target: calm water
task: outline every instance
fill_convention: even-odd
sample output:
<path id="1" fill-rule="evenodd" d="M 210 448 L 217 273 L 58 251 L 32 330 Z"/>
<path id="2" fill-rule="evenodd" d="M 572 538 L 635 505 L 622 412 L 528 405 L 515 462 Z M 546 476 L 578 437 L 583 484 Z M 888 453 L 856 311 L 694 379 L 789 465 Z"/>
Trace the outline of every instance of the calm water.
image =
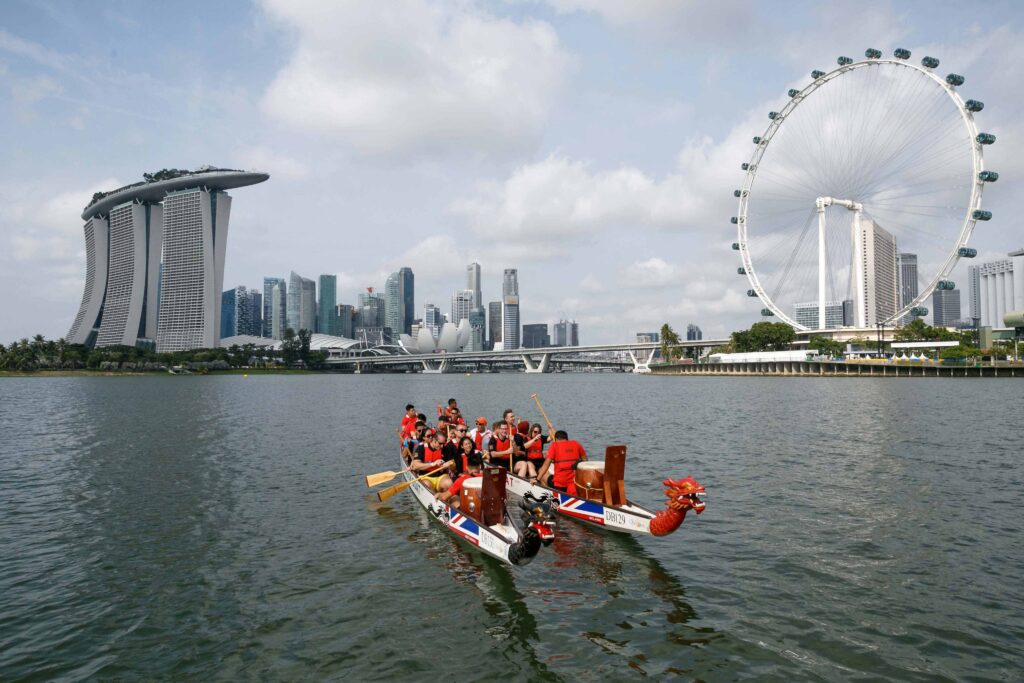
<path id="1" fill-rule="evenodd" d="M 1020 680 L 1024 675 L 1024 477 L 1021 410 L 1024 383 L 1010 380 L 903 380 L 635 377 L 627 375 L 374 376 L 370 375 L 0 379 L 0 680 L 101 679 L 421 679 L 440 671 L 444 680 L 622 680 L 650 676 L 729 680 Z M 595 453 L 613 441 L 628 443 L 627 487 L 633 500 L 661 508 L 660 476 L 694 474 L 709 490 L 708 510 L 665 539 L 623 537 L 560 521 L 560 538 L 528 567 L 512 570 L 484 558 L 433 526 L 407 493 L 382 505 L 364 488 L 362 474 L 396 468 L 395 430 L 406 401 L 427 408 L 454 395 L 472 416 L 496 417 L 507 406 L 539 421 L 529 397 L 536 390 L 553 420 Z"/>

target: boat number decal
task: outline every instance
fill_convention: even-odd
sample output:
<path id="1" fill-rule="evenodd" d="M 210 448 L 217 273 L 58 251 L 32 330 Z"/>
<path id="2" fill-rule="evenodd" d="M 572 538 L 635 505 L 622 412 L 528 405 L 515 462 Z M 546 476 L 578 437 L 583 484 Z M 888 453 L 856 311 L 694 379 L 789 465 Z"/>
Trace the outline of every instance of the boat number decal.
<path id="1" fill-rule="evenodd" d="M 504 555 L 504 550 L 494 535 L 481 530 L 480 537 L 481 545 L 487 550 L 497 555 Z"/>
<path id="2" fill-rule="evenodd" d="M 627 522 L 627 518 L 625 514 L 606 507 L 604 510 L 605 515 L 605 519 L 607 523 L 625 526 Z"/>

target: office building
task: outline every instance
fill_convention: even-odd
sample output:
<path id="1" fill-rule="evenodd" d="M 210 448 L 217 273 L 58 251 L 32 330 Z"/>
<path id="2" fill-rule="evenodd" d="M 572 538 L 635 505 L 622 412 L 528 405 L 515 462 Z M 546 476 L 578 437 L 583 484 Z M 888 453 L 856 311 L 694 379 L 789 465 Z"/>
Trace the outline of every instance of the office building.
<path id="1" fill-rule="evenodd" d="M 313 280 L 305 278 L 292 271 L 289 276 L 286 312 L 287 326 L 295 332 L 304 329 L 314 333 L 316 329 L 316 284 Z"/>
<path id="2" fill-rule="evenodd" d="M 423 326 L 433 335 L 435 339 L 439 338 L 444 322 L 442 314 L 439 307 L 429 303 L 424 306 Z"/>
<path id="3" fill-rule="evenodd" d="M 470 337 L 464 349 L 468 351 L 479 351 L 486 350 L 486 315 L 482 307 L 476 307 L 470 312 L 468 320 L 470 327 Z"/>
<path id="4" fill-rule="evenodd" d="M 561 347 L 568 346 L 579 346 L 578 325 L 575 321 L 561 320 L 553 326 L 553 330 L 552 345 Z"/>
<path id="5" fill-rule="evenodd" d="M 250 289 L 248 293 L 250 304 L 250 328 L 245 334 L 258 337 L 262 336 L 262 329 L 263 295 L 255 289 Z"/>
<path id="6" fill-rule="evenodd" d="M 954 289 L 950 290 L 936 289 L 932 295 L 932 305 L 933 325 L 939 327 L 954 327 L 961 321 L 961 299 L 960 290 Z"/>
<path id="7" fill-rule="evenodd" d="M 250 292 L 243 286 L 238 286 L 233 289 L 224 291 L 222 295 L 222 304 L 220 337 L 225 338 L 240 335 L 253 335 L 253 325 L 252 321 L 253 309 L 252 294 L 258 295 L 255 291 Z"/>
<path id="8" fill-rule="evenodd" d="M 702 331 L 700 327 L 694 324 L 687 324 L 686 339 L 688 341 L 697 341 L 702 340 Z"/>
<path id="9" fill-rule="evenodd" d="M 467 289 L 457 291 L 452 295 L 449 320 L 457 326 L 462 319 L 468 319 L 471 312 L 475 306 L 473 297 L 474 295 L 472 290 Z"/>
<path id="10" fill-rule="evenodd" d="M 918 278 L 918 260 L 916 254 L 908 253 L 898 253 L 897 257 L 898 267 L 899 285 L 900 299 L 899 304 L 901 308 L 910 304 L 919 295 Z"/>
<path id="11" fill-rule="evenodd" d="M 980 289 L 980 272 L 981 266 L 968 266 L 968 306 L 969 316 L 974 326 L 980 326 L 981 312 Z"/>
<path id="12" fill-rule="evenodd" d="M 414 299 L 415 283 L 415 279 L 413 271 L 408 267 L 403 267 L 398 270 L 399 280 L 399 294 L 402 304 L 402 312 L 400 317 L 401 329 L 395 332 L 408 334 L 411 330 L 415 315 L 415 303 Z"/>
<path id="13" fill-rule="evenodd" d="M 968 275 L 970 312 L 971 317 L 979 319 L 979 325 L 1000 328 L 1004 326 L 1003 318 L 1007 312 L 1024 309 L 1024 249 L 1008 253 L 1008 258 L 989 262 L 970 267 Z"/>
<path id="14" fill-rule="evenodd" d="M 284 306 L 286 301 L 286 282 L 283 278 L 271 277 L 263 277 L 263 313 L 262 317 L 263 321 L 262 336 L 269 338 L 278 338 L 273 336 L 272 327 L 273 316 L 271 307 L 273 299 L 273 288 L 279 284 L 285 295 L 282 299 L 282 306 Z M 286 313 L 283 308 L 280 314 L 282 319 L 285 319 Z"/>
<path id="15" fill-rule="evenodd" d="M 496 343 L 502 343 L 502 303 L 498 301 L 488 303 L 488 345 L 490 349 L 493 349 Z"/>
<path id="16" fill-rule="evenodd" d="M 282 340 L 284 337 L 284 332 L 287 326 L 286 309 L 286 299 L 287 293 L 285 282 L 280 282 L 272 287 L 271 298 L 271 338 L 277 340 Z"/>
<path id="17" fill-rule="evenodd" d="M 503 297 L 502 308 L 502 349 L 509 350 L 519 349 L 521 345 L 520 334 L 520 321 L 519 296 L 508 295 Z M 516 272 L 512 269 L 513 277 Z"/>
<path id="18" fill-rule="evenodd" d="M 810 329 L 819 329 L 819 310 L 817 301 L 794 304 L 795 322 Z M 843 327 L 845 323 L 844 301 L 826 301 L 826 329 L 832 329 Z"/>
<path id="19" fill-rule="evenodd" d="M 479 263 L 474 262 L 467 266 L 467 278 L 466 289 L 473 292 L 473 307 L 483 307 L 481 287 L 481 267 Z"/>
<path id="20" fill-rule="evenodd" d="M 385 325 L 393 330 L 402 330 L 404 321 L 403 301 L 401 295 L 401 290 L 399 276 L 397 271 L 392 273 L 386 278 L 384 290 L 385 312 Z"/>
<path id="21" fill-rule="evenodd" d="M 548 324 L 524 324 L 522 327 L 522 348 L 545 348 L 551 346 L 551 341 L 548 330 Z"/>
<path id="22" fill-rule="evenodd" d="M 337 276 L 332 274 L 321 274 L 319 278 L 319 294 L 317 324 L 317 332 L 333 336 L 339 336 L 336 329 L 337 283 Z"/>
<path id="23" fill-rule="evenodd" d="M 888 320 L 893 317 L 900 306 L 899 276 L 897 266 L 897 246 L 895 237 L 869 218 L 864 217 L 860 221 L 860 229 L 857 235 L 859 252 L 861 256 L 861 262 L 857 270 L 856 285 L 859 289 L 860 300 L 856 314 L 858 327 L 870 327 Z"/>
<path id="24" fill-rule="evenodd" d="M 356 313 L 356 309 L 353 305 L 343 304 L 338 304 L 335 310 L 336 320 L 335 324 L 336 328 L 336 336 L 352 339 L 354 334 L 354 325 Z"/>
<path id="25" fill-rule="evenodd" d="M 86 283 L 80 306 L 67 336 L 68 342 L 98 346 L 154 344 L 159 352 L 215 347 L 219 339 L 224 258 L 231 198 L 224 190 L 260 183 L 270 177 L 265 174 L 202 168 L 195 172 L 167 171 L 145 176 L 145 181 L 104 193 L 97 193 L 81 215 L 86 245 Z"/>
<path id="26" fill-rule="evenodd" d="M 660 343 L 660 332 L 641 332 L 636 334 L 636 343 Z"/>
<path id="27" fill-rule="evenodd" d="M 518 297 L 519 293 L 517 273 L 517 269 L 505 269 L 503 275 L 502 297 L 513 296 Z"/>

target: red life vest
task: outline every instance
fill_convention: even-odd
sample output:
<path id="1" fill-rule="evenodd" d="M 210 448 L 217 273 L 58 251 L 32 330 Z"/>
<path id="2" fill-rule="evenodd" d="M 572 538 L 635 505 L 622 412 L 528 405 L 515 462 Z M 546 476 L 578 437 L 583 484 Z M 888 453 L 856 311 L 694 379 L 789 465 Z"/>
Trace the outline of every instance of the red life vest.
<path id="1" fill-rule="evenodd" d="M 424 450 L 423 463 L 431 463 L 440 460 L 442 457 L 442 449 L 432 449 L 428 446 L 424 445 Z"/>
<path id="2" fill-rule="evenodd" d="M 553 475 L 553 484 L 562 487 L 566 487 L 574 481 L 574 467 L 586 454 L 581 445 L 573 440 L 552 442 L 546 456 L 552 460 L 554 470 Z"/>
<path id="3" fill-rule="evenodd" d="M 509 450 L 511 443 L 511 437 L 504 440 L 499 439 L 496 434 L 492 434 L 492 442 L 494 445 L 493 452 L 500 452 Z M 511 460 L 511 454 L 499 455 L 492 455 L 492 458 L 495 458 L 503 460 Z"/>
<path id="4" fill-rule="evenodd" d="M 541 459 L 543 458 L 543 437 L 539 437 L 527 448 L 527 457 L 532 460 Z"/>

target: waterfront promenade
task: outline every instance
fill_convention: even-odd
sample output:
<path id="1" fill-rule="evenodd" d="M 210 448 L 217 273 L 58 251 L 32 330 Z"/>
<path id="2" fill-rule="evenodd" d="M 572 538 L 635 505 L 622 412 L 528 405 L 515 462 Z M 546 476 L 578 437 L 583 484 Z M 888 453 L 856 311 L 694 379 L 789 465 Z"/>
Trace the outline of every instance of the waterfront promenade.
<path id="1" fill-rule="evenodd" d="M 760 361 L 756 362 L 685 364 L 652 364 L 650 374 L 668 375 L 745 376 L 785 376 L 876 377 L 1015 377 L 1024 378 L 1024 363 L 1010 363 L 961 365 L 911 362 L 869 361 Z"/>

